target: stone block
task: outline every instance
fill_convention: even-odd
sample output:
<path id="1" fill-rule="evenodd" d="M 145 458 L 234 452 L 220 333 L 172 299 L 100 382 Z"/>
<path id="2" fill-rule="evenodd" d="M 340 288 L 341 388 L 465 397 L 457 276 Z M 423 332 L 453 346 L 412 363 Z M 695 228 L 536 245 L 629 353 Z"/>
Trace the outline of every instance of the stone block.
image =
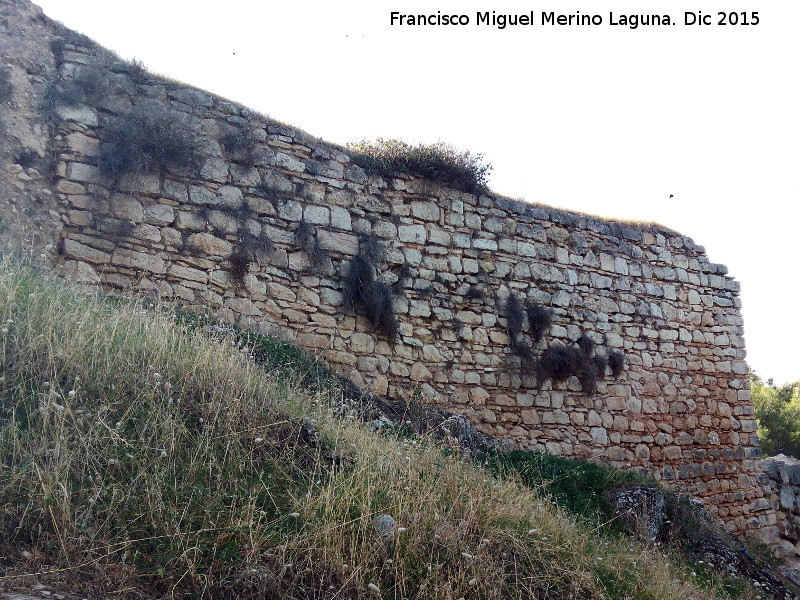
<path id="1" fill-rule="evenodd" d="M 189 236 L 188 241 L 189 246 L 198 250 L 208 257 L 213 257 L 228 258 L 233 252 L 234 248 L 231 243 L 208 233 L 198 233 Z"/>
<path id="2" fill-rule="evenodd" d="M 65 256 L 90 263 L 97 264 L 108 264 L 111 260 L 110 254 L 83 244 L 71 239 L 67 238 L 63 244 Z M 73 270 L 78 270 L 83 268 L 75 266 Z"/>
<path id="3" fill-rule="evenodd" d="M 143 217 L 144 221 L 152 225 L 161 226 L 171 225 L 175 219 L 175 211 L 172 206 L 161 204 L 151 204 L 143 208 Z"/>
<path id="4" fill-rule="evenodd" d="M 350 256 L 354 256 L 358 253 L 359 247 L 358 238 L 354 235 L 342 232 L 335 231 L 319 230 L 317 234 L 317 240 L 321 248 L 331 251 L 335 251 Z"/>

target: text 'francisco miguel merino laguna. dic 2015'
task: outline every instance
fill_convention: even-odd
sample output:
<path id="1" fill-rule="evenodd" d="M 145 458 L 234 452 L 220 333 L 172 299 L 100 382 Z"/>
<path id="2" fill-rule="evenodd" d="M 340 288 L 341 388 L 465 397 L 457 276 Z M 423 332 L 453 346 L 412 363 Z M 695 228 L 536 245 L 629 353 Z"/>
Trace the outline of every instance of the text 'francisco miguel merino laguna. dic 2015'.
<path id="1" fill-rule="evenodd" d="M 677 20 L 666 14 L 618 14 L 610 12 L 606 21 L 601 14 L 583 14 L 579 12 L 565 14 L 542 11 L 538 19 L 534 12 L 514 14 L 499 14 L 494 11 L 476 12 L 473 20 L 468 14 L 445 14 L 440 11 L 428 14 L 407 14 L 392 10 L 389 23 L 393 26 L 466 26 L 473 25 L 494 27 L 501 29 L 511 26 L 600 26 L 604 25 L 619 26 L 636 29 L 642 26 L 699 25 L 759 25 L 758 12 L 719 12 L 715 17 L 701 12 L 684 12 L 682 20 Z"/>

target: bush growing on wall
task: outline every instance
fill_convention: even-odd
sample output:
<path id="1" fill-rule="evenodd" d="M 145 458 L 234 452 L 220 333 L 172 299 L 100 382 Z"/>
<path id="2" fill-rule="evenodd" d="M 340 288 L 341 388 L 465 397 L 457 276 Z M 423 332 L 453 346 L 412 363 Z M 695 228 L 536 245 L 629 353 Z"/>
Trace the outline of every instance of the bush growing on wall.
<path id="1" fill-rule="evenodd" d="M 171 168 L 185 169 L 198 167 L 200 159 L 201 139 L 199 133 L 190 124 L 186 115 L 166 108 L 160 103 L 154 100 L 147 100 L 134 107 L 129 113 L 110 128 L 108 134 L 108 143 L 104 146 L 100 162 L 101 169 L 113 176 L 128 172 L 138 172 Z"/>
<path id="2" fill-rule="evenodd" d="M 443 143 L 411 145 L 397 139 L 387 140 L 379 138 L 375 141 L 363 141 L 351 144 L 347 147 L 352 153 L 352 161 L 369 173 L 388 176 L 398 173 L 406 173 L 426 178 L 471 193 L 479 193 L 487 189 L 487 178 L 492 166 L 483 162 L 483 155 L 460 150 Z"/>
<path id="3" fill-rule="evenodd" d="M 370 320 L 377 330 L 386 336 L 390 343 L 394 343 L 399 333 L 399 327 L 393 306 L 393 292 L 392 287 L 375 279 L 375 268 L 371 261 L 361 253 L 355 256 L 351 262 L 349 270 L 344 280 L 344 307 L 349 310 L 354 309 Z"/>

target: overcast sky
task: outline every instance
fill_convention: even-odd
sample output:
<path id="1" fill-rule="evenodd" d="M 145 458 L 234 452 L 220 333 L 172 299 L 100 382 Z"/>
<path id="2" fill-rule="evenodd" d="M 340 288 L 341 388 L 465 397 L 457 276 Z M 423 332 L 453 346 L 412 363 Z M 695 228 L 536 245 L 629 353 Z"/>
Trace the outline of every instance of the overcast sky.
<path id="1" fill-rule="evenodd" d="M 91 0 L 39 0 L 46 13 L 128 58 L 138 58 L 151 70 L 218 93 L 335 143 L 379 137 L 428 142 L 442 141 L 483 154 L 494 165 L 490 185 L 497 193 L 615 218 L 653 220 L 687 234 L 706 247 L 710 260 L 728 265 L 731 275 L 741 282 L 748 362 L 760 374 L 780 382 L 800 379 L 796 347 L 800 329 L 796 308 L 800 289 L 797 246 L 800 152 L 798 61 L 800 57 L 800 3 L 774 0 L 739 2 L 544 1 L 416 2 L 397 0 L 257 1 L 139 0 L 135 3 Z M 390 26 L 391 11 L 407 14 L 468 15 L 469 26 Z M 599 15 L 604 23 L 595 26 L 541 25 L 541 13 L 560 10 L 564 15 Z M 500 28 L 477 23 L 477 12 L 534 15 L 534 24 Z M 645 8 L 670 17 L 674 25 L 629 27 L 610 24 Z M 759 25 L 719 25 L 717 11 L 734 9 L 752 23 L 757 10 Z M 708 16 L 708 25 L 685 25 L 686 11 Z"/>

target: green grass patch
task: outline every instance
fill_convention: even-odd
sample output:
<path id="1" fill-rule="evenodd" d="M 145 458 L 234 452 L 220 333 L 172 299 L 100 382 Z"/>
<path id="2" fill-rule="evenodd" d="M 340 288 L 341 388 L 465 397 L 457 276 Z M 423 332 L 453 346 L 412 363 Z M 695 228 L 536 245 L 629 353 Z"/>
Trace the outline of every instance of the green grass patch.
<path id="1" fill-rule="evenodd" d="M 489 453 L 482 459 L 491 471 L 500 476 L 516 475 L 527 486 L 548 499 L 557 506 L 581 518 L 595 523 L 604 521 L 609 517 L 604 504 L 604 496 L 613 489 L 624 483 L 653 483 L 648 479 L 633 472 L 609 468 L 586 461 L 568 459 L 535 451 L 518 450 L 505 453 Z"/>

